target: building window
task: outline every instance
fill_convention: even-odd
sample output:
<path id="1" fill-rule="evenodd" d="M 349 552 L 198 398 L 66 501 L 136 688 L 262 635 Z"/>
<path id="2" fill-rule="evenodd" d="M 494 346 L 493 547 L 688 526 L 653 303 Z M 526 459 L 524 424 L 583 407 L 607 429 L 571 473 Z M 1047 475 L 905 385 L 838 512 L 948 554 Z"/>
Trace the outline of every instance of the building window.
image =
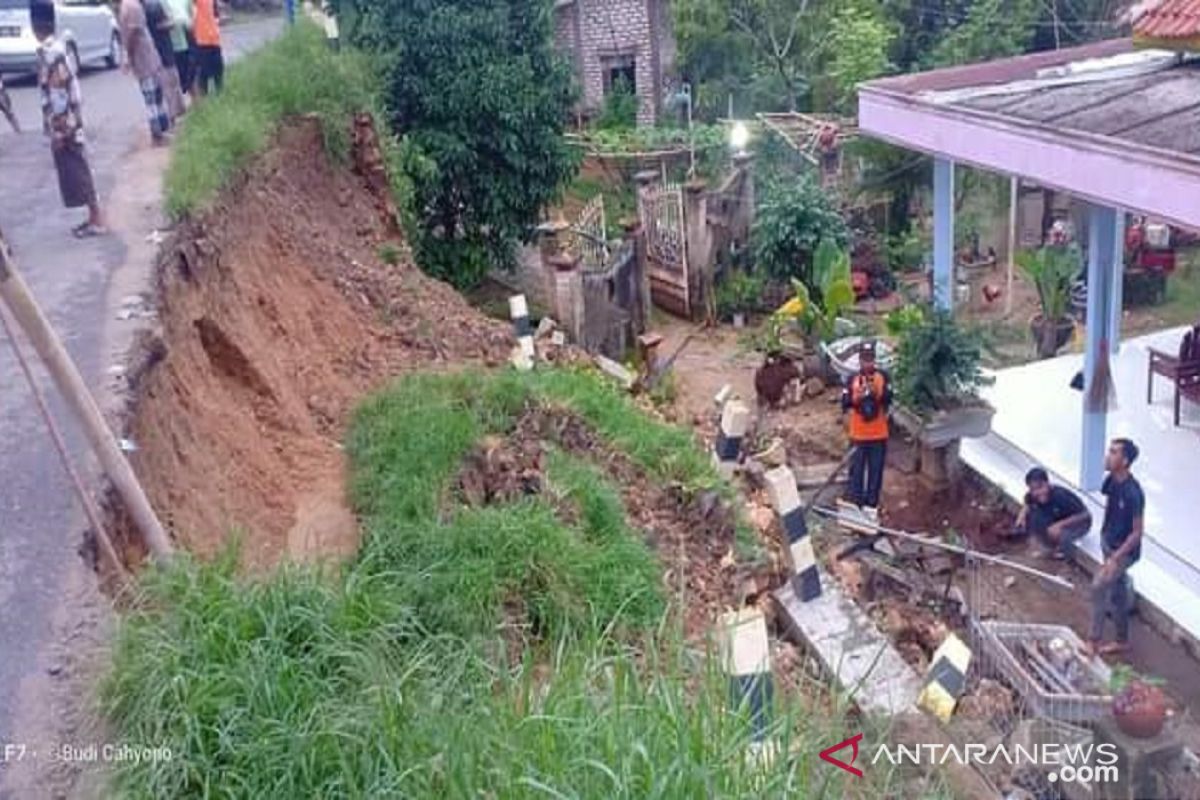
<path id="1" fill-rule="evenodd" d="M 636 75 L 636 60 L 634 56 L 617 56 L 603 59 L 604 91 L 606 95 L 611 94 L 616 87 L 622 87 L 631 94 L 637 94 Z"/>

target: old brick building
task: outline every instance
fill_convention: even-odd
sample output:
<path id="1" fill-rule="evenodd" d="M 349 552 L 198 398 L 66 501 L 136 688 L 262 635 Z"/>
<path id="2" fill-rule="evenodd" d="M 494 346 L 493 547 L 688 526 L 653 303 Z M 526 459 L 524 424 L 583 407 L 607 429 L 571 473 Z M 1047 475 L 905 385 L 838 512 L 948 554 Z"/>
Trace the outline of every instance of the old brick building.
<path id="1" fill-rule="evenodd" d="M 556 44 L 571 58 L 581 90 L 581 103 L 584 113 L 594 113 L 602 107 L 605 97 L 614 85 L 624 79 L 632 86 L 639 99 L 638 124 L 653 124 L 663 109 L 675 58 L 675 45 L 671 30 L 669 0 L 555 0 Z"/>

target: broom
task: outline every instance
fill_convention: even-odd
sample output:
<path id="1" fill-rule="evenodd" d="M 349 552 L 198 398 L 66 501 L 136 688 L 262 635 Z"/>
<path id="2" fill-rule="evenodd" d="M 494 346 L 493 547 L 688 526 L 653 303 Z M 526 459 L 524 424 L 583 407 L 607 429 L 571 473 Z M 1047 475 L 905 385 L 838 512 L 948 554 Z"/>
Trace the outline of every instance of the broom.
<path id="1" fill-rule="evenodd" d="M 1102 413 L 1117 409 L 1118 404 L 1116 392 L 1111 369 L 1109 344 L 1106 337 L 1100 340 L 1100 351 L 1087 392 L 1085 399 L 1085 410 L 1089 413 Z"/>

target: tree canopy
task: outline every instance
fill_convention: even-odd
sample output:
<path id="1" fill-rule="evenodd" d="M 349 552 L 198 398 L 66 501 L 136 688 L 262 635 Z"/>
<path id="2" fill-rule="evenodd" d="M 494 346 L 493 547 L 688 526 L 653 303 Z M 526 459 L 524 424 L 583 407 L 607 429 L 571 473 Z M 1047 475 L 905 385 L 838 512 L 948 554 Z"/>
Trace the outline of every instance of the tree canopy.
<path id="1" fill-rule="evenodd" d="M 464 286 L 477 281 L 489 267 L 506 261 L 512 243 L 537 220 L 540 209 L 557 195 L 576 170 L 577 160 L 561 134 L 575 98 L 570 69 L 553 48 L 552 3 L 535 0 L 341 0 L 340 7 L 346 40 L 374 54 L 386 81 L 388 110 L 394 130 L 418 148 L 432 162 L 433 170 L 415 181 L 415 210 L 419 228 L 413 237 L 425 269 Z"/>

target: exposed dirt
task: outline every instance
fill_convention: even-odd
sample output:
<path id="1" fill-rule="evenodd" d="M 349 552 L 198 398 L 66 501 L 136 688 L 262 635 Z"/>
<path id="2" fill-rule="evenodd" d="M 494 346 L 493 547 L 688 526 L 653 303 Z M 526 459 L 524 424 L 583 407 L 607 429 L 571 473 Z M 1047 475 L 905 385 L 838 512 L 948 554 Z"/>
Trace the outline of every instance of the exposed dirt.
<path id="1" fill-rule="evenodd" d="M 156 287 L 162 335 L 143 344 L 143 363 L 132 371 L 136 401 L 127 432 L 138 448 L 132 462 L 179 545 L 204 557 L 214 554 L 236 532 L 242 533 L 242 559 L 253 569 L 285 559 L 349 555 L 358 543 L 357 524 L 343 501 L 344 457 L 338 440 L 354 401 L 400 371 L 477 362 L 497 363 L 508 356 L 511 335 L 507 325 L 481 316 L 448 286 L 424 276 L 412 264 L 387 207 L 371 189 L 379 188 L 372 154 L 355 154 L 364 176 L 327 160 L 316 122 L 302 121 L 285 129 L 270 152 L 208 212 L 181 227 L 163 252 Z M 401 262 L 389 267 L 377 255 L 383 242 L 395 244 Z M 131 561 L 140 555 L 133 536 L 124 541 Z M 356 141 L 369 147 L 374 138 L 357 131 Z"/>
<path id="2" fill-rule="evenodd" d="M 626 455 L 606 445 L 582 419 L 564 409 L 540 406 L 529 407 L 508 435 L 487 437 L 469 454 L 455 482 L 455 490 L 466 503 L 477 505 L 506 502 L 547 491 L 551 488 L 545 474 L 547 448 L 552 445 L 601 467 L 620 492 L 630 523 L 659 554 L 666 570 L 663 579 L 667 591 L 684 599 L 682 605 L 686 634 L 699 641 L 711 632 L 712 621 L 727 608 L 738 589 L 740 577 L 732 555 L 735 533 L 733 511 L 714 494 L 687 495 L 681 487 L 655 481 Z M 570 523 L 575 512 L 568 504 L 556 504 L 556 511 Z"/>

